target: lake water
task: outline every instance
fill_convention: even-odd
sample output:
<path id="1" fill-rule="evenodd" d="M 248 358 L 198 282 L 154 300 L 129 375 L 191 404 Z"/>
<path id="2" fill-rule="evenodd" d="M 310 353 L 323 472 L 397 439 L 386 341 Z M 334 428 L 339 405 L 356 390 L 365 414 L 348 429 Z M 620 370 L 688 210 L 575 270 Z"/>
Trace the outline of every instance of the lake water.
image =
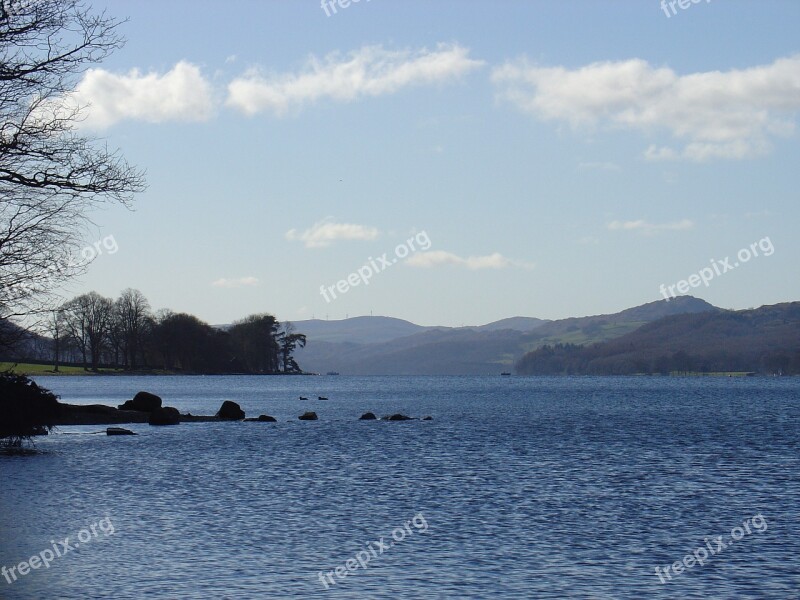
<path id="1" fill-rule="evenodd" d="M 80 545 L 10 583 L 0 577 L 0 599 L 90 598 L 229 599 L 288 598 L 800 598 L 800 378 L 238 377 L 39 377 L 38 381 L 72 403 L 120 403 L 142 389 L 162 395 L 164 403 L 195 414 L 213 414 L 225 398 L 239 402 L 249 416 L 273 414 L 279 423 L 203 423 L 160 428 L 132 424 L 136 437 L 94 435 L 104 427 L 68 427 L 36 442 L 39 454 L 0 458 L 0 566 L 11 567 L 49 550 Z M 358 422 L 365 411 L 434 417 L 432 421 Z M 319 422 L 301 422 L 296 417 L 306 410 L 317 411 Z"/>

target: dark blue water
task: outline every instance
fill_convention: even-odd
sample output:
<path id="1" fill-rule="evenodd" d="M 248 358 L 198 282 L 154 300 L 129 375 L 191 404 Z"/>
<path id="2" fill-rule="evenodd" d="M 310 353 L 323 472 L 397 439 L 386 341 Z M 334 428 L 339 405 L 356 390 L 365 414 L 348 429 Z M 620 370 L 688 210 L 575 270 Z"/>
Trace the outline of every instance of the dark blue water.
<path id="1" fill-rule="evenodd" d="M 38 379 L 72 403 L 120 403 L 142 388 L 160 394 L 166 403 L 196 414 L 213 414 L 224 399 L 236 400 L 252 416 L 271 413 L 280 423 L 185 424 L 167 429 L 134 424 L 137 437 L 90 435 L 100 427 L 73 427 L 37 441 L 38 455 L 0 458 L 0 566 L 13 567 L 68 537 L 72 544 L 83 528 L 85 544 L 9 583 L 0 577 L 0 598 L 215 598 L 798 598 L 800 591 L 800 378 L 448 378 L 66 377 Z M 655 572 L 705 548 L 715 548 L 718 535 L 725 546 L 699 564 L 689 559 L 661 583 Z M 359 422 L 356 417 L 367 410 L 382 414 L 432 415 L 433 421 Z M 319 422 L 299 422 L 297 415 L 315 409 Z M 331 397 L 329 402 L 296 400 L 299 395 Z"/>

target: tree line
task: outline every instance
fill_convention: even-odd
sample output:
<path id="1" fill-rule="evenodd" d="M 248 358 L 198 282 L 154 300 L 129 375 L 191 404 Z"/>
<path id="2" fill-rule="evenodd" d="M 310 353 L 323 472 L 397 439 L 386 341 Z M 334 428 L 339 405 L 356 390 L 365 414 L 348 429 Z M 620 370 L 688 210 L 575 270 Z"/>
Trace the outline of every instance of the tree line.
<path id="1" fill-rule="evenodd" d="M 296 332 L 290 322 L 281 323 L 272 315 L 264 313 L 251 315 L 225 328 L 214 327 L 192 315 L 165 310 L 153 312 L 147 298 L 138 290 L 128 288 L 115 299 L 105 297 L 93 291 L 73 298 L 51 312 L 45 328 L 47 335 L 43 340 L 55 371 L 65 362 L 82 364 L 86 370 L 97 371 L 101 366 L 129 370 L 163 370 L 190 373 L 296 374 L 303 372 L 294 357 L 295 350 L 306 345 L 306 335 Z"/>

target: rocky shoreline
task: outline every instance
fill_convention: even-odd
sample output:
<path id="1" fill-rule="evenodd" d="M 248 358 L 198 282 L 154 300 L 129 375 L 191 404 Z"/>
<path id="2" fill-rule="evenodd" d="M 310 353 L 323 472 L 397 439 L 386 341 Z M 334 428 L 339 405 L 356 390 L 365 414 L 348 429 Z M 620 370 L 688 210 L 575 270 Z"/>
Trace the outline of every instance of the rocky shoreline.
<path id="1" fill-rule="evenodd" d="M 230 421 L 273 423 L 278 421 L 273 416 L 261 415 L 255 418 L 246 418 L 245 413 L 237 403 L 228 400 L 224 401 L 218 412 L 214 416 L 204 415 L 181 414 L 176 408 L 162 406 L 161 398 L 148 392 L 138 392 L 134 398 L 117 407 L 98 404 L 90 405 L 79 405 L 59 403 L 59 410 L 54 422 L 56 426 L 144 424 L 157 426 L 168 425 L 177 425 L 181 423 L 226 422 Z M 372 413 L 365 413 L 359 420 L 407 421 L 415 418 L 399 414 L 384 417 L 380 419 Z M 304 421 L 319 420 L 315 412 L 306 412 L 297 418 Z M 430 416 L 421 420 L 433 420 Z"/>

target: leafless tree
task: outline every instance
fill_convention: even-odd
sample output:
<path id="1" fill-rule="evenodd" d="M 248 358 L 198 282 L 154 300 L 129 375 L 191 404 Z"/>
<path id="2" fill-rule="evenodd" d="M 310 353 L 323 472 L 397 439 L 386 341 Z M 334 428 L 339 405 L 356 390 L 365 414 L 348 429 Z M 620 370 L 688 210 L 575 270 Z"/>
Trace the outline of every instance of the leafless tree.
<path id="1" fill-rule="evenodd" d="M 118 31 L 119 22 L 102 13 L 95 14 L 79 0 L 0 0 L 0 320 L 34 315 L 46 309 L 48 296 L 84 268 L 76 255 L 88 223 L 87 211 L 99 203 L 116 202 L 129 205 L 134 194 L 144 189 L 143 173 L 129 165 L 119 154 L 78 129 L 86 107 L 77 105 L 72 94 L 82 74 L 88 67 L 101 61 L 123 44 Z"/>
<path id="2" fill-rule="evenodd" d="M 143 349 L 143 337 L 148 324 L 148 319 L 150 315 L 150 305 L 145 296 L 138 290 L 127 288 L 121 293 L 120 297 L 116 302 L 116 317 L 119 321 L 123 344 L 125 364 L 134 370 L 137 365 L 137 357 Z"/>
<path id="3" fill-rule="evenodd" d="M 80 350 L 86 369 L 91 362 L 91 368 L 96 371 L 99 366 L 103 350 L 108 340 L 108 332 L 112 317 L 113 301 L 93 291 L 72 299 L 63 305 L 65 321 L 70 337 Z"/>
<path id="4" fill-rule="evenodd" d="M 65 322 L 63 310 L 59 309 L 54 309 L 50 314 L 46 323 L 46 331 L 52 341 L 52 355 L 54 367 L 54 372 L 58 372 L 63 340 L 65 336 Z"/>

